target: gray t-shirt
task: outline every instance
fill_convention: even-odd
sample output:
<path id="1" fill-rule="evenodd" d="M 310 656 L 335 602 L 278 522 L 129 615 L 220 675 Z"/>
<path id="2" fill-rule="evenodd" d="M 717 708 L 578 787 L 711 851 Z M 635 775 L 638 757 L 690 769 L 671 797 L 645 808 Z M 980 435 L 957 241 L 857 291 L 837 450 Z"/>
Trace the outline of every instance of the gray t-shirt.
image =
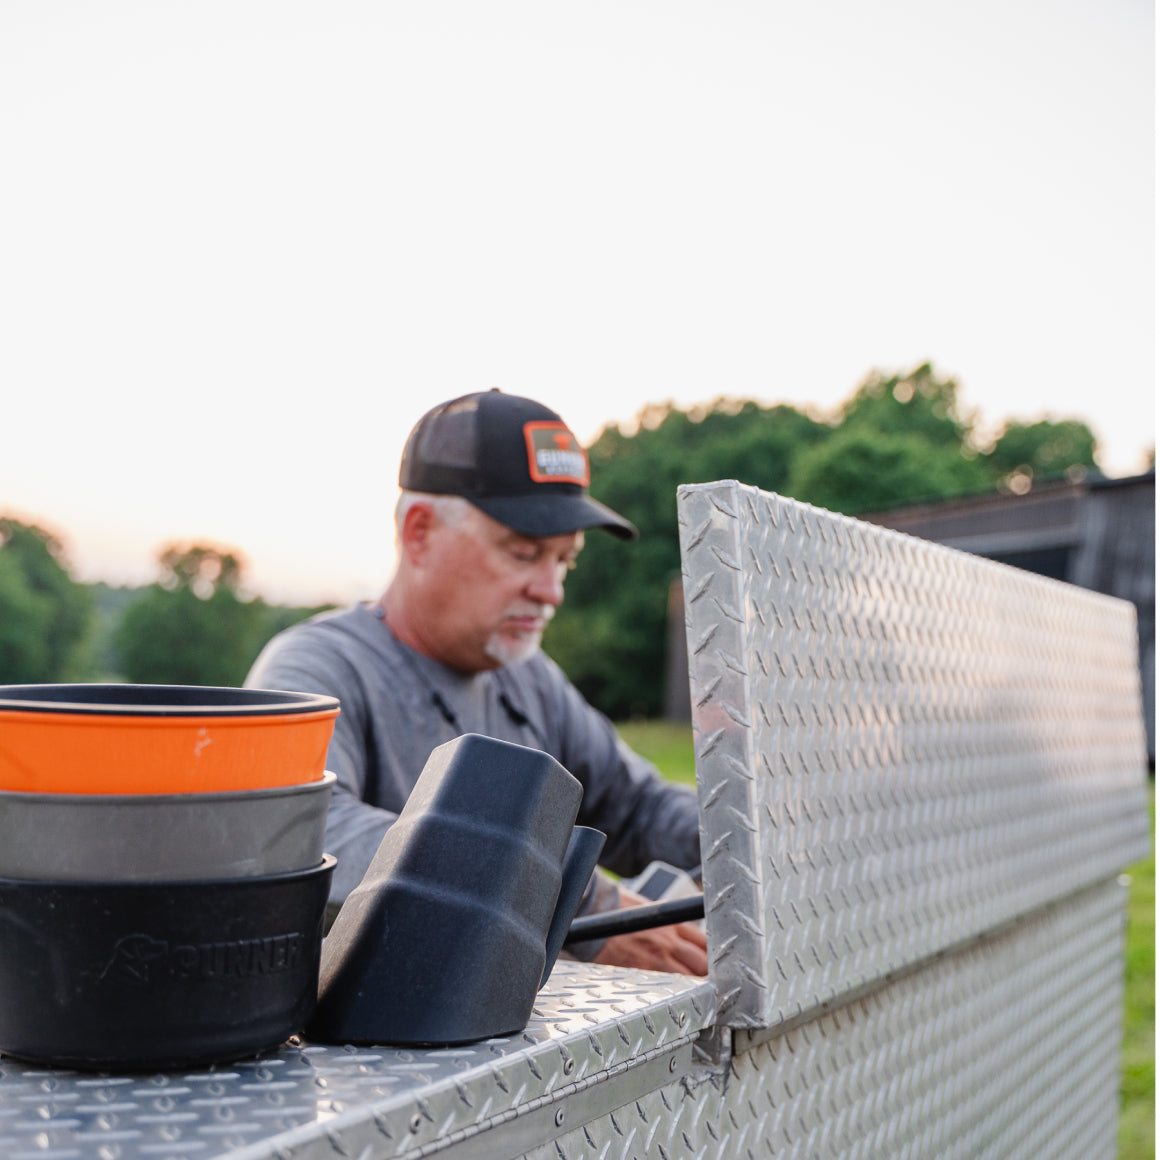
<path id="1" fill-rule="evenodd" d="M 600 830 L 608 835 L 601 864 L 621 875 L 635 874 L 656 858 L 688 869 L 699 861 L 697 797 L 689 788 L 665 783 L 653 766 L 622 743 L 610 721 L 587 703 L 555 663 L 539 651 L 527 661 L 471 676 L 457 673 L 398 642 L 370 604 L 323 614 L 280 633 L 267 644 L 246 678 L 247 687 L 322 693 L 337 697 L 341 705 L 326 763 L 337 777 L 327 824 L 327 848 L 338 860 L 331 891 L 332 900 L 342 899 L 358 884 L 392 821 L 404 805 L 432 749 L 464 733 L 475 733 L 547 751 L 583 784 L 584 795 L 577 822 Z"/>

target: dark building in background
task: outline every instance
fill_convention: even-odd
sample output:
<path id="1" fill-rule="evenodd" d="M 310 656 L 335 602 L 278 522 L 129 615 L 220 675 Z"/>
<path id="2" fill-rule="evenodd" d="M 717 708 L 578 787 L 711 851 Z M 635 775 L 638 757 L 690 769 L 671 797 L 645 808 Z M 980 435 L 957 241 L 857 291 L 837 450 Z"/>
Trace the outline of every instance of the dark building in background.
<path id="1" fill-rule="evenodd" d="M 1141 672 L 1149 761 L 1155 759 L 1155 475 L 1151 472 L 1142 476 L 1042 485 L 1022 495 L 997 493 L 904 507 L 860 516 L 863 520 L 1130 601 L 1135 605 L 1138 622 Z"/>
<path id="2" fill-rule="evenodd" d="M 991 493 L 861 515 L 859 519 L 1133 602 L 1137 613 L 1144 712 L 1149 762 L 1155 760 L 1155 478 L 1152 472 L 1141 476 L 1042 485 L 1022 494 Z M 670 591 L 666 716 L 673 720 L 689 720 L 690 710 L 684 618 L 680 581 L 676 579 Z"/>

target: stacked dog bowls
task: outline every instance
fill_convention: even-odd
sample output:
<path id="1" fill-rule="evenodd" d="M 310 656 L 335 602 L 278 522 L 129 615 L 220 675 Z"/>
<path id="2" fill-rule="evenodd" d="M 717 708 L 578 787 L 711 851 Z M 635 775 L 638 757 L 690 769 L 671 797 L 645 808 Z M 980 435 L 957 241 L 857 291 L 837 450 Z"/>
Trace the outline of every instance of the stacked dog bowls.
<path id="1" fill-rule="evenodd" d="M 334 860 L 321 849 L 333 777 L 323 766 L 339 703 L 334 698 L 298 693 L 182 686 L 38 685 L 0 687 L 0 1052 L 52 1065 L 121 1070 L 183 1067 L 240 1058 L 275 1046 L 306 1025 L 316 997 L 323 916 Z"/>

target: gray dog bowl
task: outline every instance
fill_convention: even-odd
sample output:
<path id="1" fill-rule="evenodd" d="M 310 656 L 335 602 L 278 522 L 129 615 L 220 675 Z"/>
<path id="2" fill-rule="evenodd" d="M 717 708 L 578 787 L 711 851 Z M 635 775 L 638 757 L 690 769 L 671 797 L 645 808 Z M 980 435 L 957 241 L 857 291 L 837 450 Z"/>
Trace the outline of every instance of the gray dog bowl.
<path id="1" fill-rule="evenodd" d="M 289 786 L 226 792 L 124 795 L 33 793 L 0 790 L 0 877 L 71 882 L 139 882 L 234 878 L 294 873 L 318 866 L 322 857 L 326 815 L 335 775 L 329 771 L 317 781 Z"/>

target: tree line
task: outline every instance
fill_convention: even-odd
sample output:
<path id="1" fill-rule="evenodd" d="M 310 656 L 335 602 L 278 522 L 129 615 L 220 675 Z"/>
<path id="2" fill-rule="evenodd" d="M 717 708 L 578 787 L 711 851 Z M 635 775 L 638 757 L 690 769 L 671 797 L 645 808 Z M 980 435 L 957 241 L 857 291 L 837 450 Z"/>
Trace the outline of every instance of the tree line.
<path id="1" fill-rule="evenodd" d="M 293 607 L 268 604 L 260 598 L 246 599 L 242 594 L 244 563 L 235 551 L 202 544 L 169 544 L 158 556 L 158 581 L 141 589 L 126 589 L 75 581 L 60 541 L 48 530 L 10 518 L 0 518 L 0 685 L 121 680 L 132 683 L 240 686 L 262 646 L 279 630 L 331 606 Z"/>
<path id="2" fill-rule="evenodd" d="M 1095 469 L 1095 438 L 1086 424 L 1076 419 L 1008 421 L 992 444 L 983 443 L 977 418 L 961 409 L 958 382 L 924 363 L 905 373 L 871 372 L 832 415 L 815 415 L 788 405 L 769 406 L 728 397 L 686 411 L 669 404 L 644 409 L 633 432 L 607 426 L 589 449 L 593 495 L 633 521 L 642 533 L 639 541 L 628 546 L 607 536 L 591 534 L 567 583 L 567 597 L 545 635 L 545 647 L 590 701 L 616 720 L 659 716 L 663 710 L 668 590 L 681 571 L 675 494 L 679 485 L 732 479 L 854 517 L 903 504 L 1002 489 L 1021 492 L 1044 480 L 1081 476 Z"/>
<path id="3" fill-rule="evenodd" d="M 668 403 L 644 409 L 631 432 L 609 425 L 589 449 L 594 495 L 635 522 L 642 534 L 630 545 L 593 533 L 567 585 L 567 600 L 550 625 L 544 644 L 589 700 L 615 719 L 659 715 L 663 704 L 668 589 L 680 568 L 675 496 L 678 484 L 733 479 L 849 515 L 998 488 L 1025 491 L 1034 482 L 1095 471 L 1095 438 L 1082 420 L 1008 421 L 993 444 L 983 445 L 976 419 L 961 410 L 958 383 L 925 363 L 906 373 L 872 372 L 832 415 L 817 415 L 792 407 L 726 397 L 686 411 Z M 279 630 L 322 609 L 277 606 L 243 596 L 244 561 L 234 549 L 198 544 L 170 544 L 159 554 L 157 582 L 142 589 L 124 590 L 75 582 L 59 541 L 43 528 L 0 517 L 0 684 L 112 679 L 141 683 L 240 685 L 263 644 Z"/>

